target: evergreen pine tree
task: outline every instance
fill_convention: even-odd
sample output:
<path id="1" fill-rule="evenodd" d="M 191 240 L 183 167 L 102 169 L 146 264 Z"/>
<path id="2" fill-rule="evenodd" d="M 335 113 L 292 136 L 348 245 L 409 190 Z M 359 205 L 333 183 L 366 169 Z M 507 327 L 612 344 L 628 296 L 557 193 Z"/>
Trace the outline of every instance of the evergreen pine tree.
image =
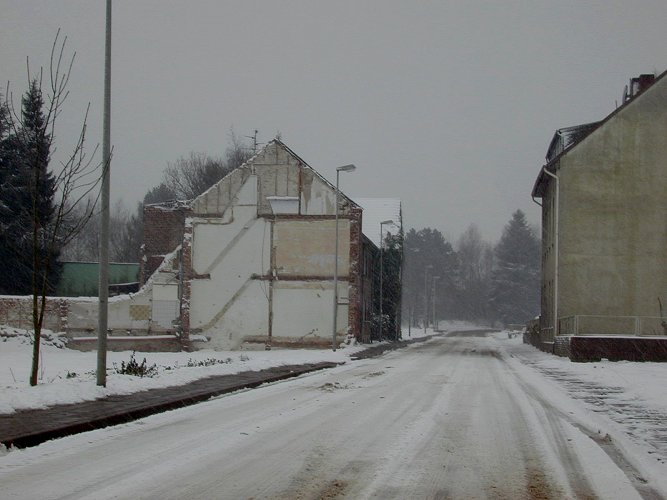
<path id="1" fill-rule="evenodd" d="M 12 238 L 10 227 L 13 220 L 13 205 L 10 188 L 12 180 L 12 157 L 14 152 L 12 147 L 9 133 L 10 129 L 8 120 L 9 114 L 7 103 L 3 101 L 1 94 L 0 96 L 0 260 L 4 263 L 5 271 L 0 279 L 0 294 L 5 294 L 10 292 L 8 286 L 13 280 L 13 268 L 12 263 L 14 252 L 11 246 Z"/>
<path id="2" fill-rule="evenodd" d="M 383 316 L 382 321 L 382 330 L 386 339 L 397 340 L 400 338 L 400 310 L 402 290 L 401 275 L 403 260 L 403 238 L 402 234 L 393 235 L 388 233 L 383 243 L 382 256 L 382 312 Z"/>
<path id="3" fill-rule="evenodd" d="M 40 286 L 45 279 L 49 293 L 54 290 L 60 273 L 60 267 L 56 260 L 60 250 L 49 242 L 52 236 L 51 222 L 54 214 L 55 177 L 48 169 L 50 157 L 51 137 L 47 130 L 48 123 L 43 113 L 44 102 L 38 80 L 33 80 L 22 98 L 21 119 L 17 127 L 4 136 L 0 148 L 0 229 L 3 242 L 0 250 L 8 272 L 0 282 L 0 293 L 13 294 L 32 294 L 34 284 Z"/>
<path id="4" fill-rule="evenodd" d="M 505 324 L 516 323 L 523 323 L 539 314 L 540 243 L 537 237 L 527 223 L 525 215 L 521 210 L 517 210 L 505 227 L 500 240 L 494 249 L 495 257 L 495 265 L 492 274 L 491 295 L 490 300 L 496 314 L 496 318 Z"/>

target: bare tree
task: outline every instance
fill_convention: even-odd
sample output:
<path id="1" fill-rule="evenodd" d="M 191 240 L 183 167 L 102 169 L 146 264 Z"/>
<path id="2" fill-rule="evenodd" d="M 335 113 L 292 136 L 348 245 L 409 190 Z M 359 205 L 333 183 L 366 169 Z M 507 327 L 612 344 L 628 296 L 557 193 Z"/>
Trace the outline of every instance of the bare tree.
<path id="1" fill-rule="evenodd" d="M 122 200 L 117 200 L 113 207 L 110 217 L 110 232 L 114 235 L 109 252 L 110 260 L 114 262 L 138 262 L 140 250 L 142 234 L 142 216 L 141 203 L 137 208 L 137 210 L 133 213 L 123 204 Z"/>
<path id="2" fill-rule="evenodd" d="M 204 153 L 191 152 L 188 157 L 180 157 L 174 162 L 169 162 L 164 174 L 165 184 L 178 198 L 186 200 L 193 199 L 218 181 L 228 173 L 227 169 L 224 162 L 221 158 L 213 158 Z"/>
<path id="3" fill-rule="evenodd" d="M 13 100 L 7 84 L 6 119 L 14 143 L 16 155 L 12 168 L 28 172 L 30 180 L 29 202 L 22 208 L 28 215 L 26 224 L 30 226 L 30 238 L 32 258 L 32 318 L 34 338 L 30 385 L 37 385 L 41 334 L 46 306 L 46 297 L 51 285 L 48 279 L 51 268 L 56 265 L 56 258 L 60 249 L 76 236 L 93 214 L 96 198 L 91 196 L 101 180 L 102 164 L 93 162 L 97 148 L 89 155 L 84 146 L 89 105 L 86 111 L 78 138 L 69 155 L 63 159 L 57 169 L 50 168 L 57 119 L 69 94 L 67 87 L 75 57 L 74 53 L 68 63 L 65 59 L 66 37 L 59 41 L 60 34 L 59 30 L 52 45 L 48 78 L 45 93 L 43 89 L 43 72 L 40 68 L 39 78 L 31 78 L 28 62 L 28 77 L 30 87 L 23 100 L 21 112 L 17 112 L 13 104 Z M 44 201 L 45 188 L 49 191 L 48 201 Z"/>
<path id="4" fill-rule="evenodd" d="M 109 259 L 113 262 L 138 262 L 142 231 L 142 205 L 138 204 L 137 210 L 132 214 L 122 200 L 118 199 L 110 210 L 110 233 L 115 236 L 110 240 Z M 92 262 L 97 262 L 99 258 L 99 242 L 101 221 L 99 211 L 96 211 L 75 239 L 70 242 L 61 252 L 61 260 L 65 261 Z M 84 215 L 77 210 L 77 219 Z"/>
<path id="5" fill-rule="evenodd" d="M 226 168 L 230 171 L 240 166 L 248 160 L 256 151 L 245 143 L 242 139 L 237 136 L 233 128 L 230 128 L 228 136 L 228 145 L 225 151 L 224 160 Z"/>
<path id="6" fill-rule="evenodd" d="M 177 198 L 176 194 L 166 185 L 164 181 L 158 185 L 152 188 L 145 194 L 142 205 L 153 204 L 176 200 Z"/>
<path id="7" fill-rule="evenodd" d="M 224 158 L 218 157 L 212 157 L 205 153 L 199 152 L 192 152 L 186 157 L 180 157 L 174 162 L 169 162 L 164 173 L 164 182 L 160 185 L 161 192 L 172 193 L 177 199 L 189 200 L 194 198 L 205 191 L 233 170 L 245 162 L 251 155 L 251 150 L 236 135 L 232 128 L 229 135 L 230 143 L 225 152 Z"/>
<path id="8" fill-rule="evenodd" d="M 85 226 L 79 232 L 77 238 L 73 239 L 61 249 L 60 258 L 63 261 L 88 262 L 98 262 L 99 246 L 100 218 L 97 210 L 88 220 Z M 72 217 L 77 220 L 82 217 L 84 207 L 80 207 L 73 212 Z"/>

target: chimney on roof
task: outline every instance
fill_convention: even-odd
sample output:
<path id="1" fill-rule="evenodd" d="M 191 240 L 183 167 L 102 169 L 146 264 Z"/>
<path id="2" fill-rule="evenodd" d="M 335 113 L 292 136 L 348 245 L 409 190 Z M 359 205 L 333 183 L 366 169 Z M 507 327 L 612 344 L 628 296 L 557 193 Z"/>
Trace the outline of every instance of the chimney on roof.
<path id="1" fill-rule="evenodd" d="M 626 85 L 624 90 L 623 97 L 623 103 L 624 103 L 632 99 L 637 95 L 642 92 L 651 85 L 652 85 L 655 80 L 655 74 L 643 74 L 641 75 L 630 79 L 629 85 Z"/>

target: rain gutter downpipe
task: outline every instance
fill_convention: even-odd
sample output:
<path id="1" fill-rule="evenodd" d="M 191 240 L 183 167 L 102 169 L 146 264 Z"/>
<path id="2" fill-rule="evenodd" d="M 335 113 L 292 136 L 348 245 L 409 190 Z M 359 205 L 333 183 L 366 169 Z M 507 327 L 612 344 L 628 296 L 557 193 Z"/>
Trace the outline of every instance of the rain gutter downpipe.
<path id="1" fill-rule="evenodd" d="M 559 178 L 555 173 L 551 172 L 544 166 L 542 170 L 546 174 L 555 180 L 555 193 L 554 210 L 555 214 L 554 221 L 554 298 L 553 325 L 554 341 L 559 332 L 558 323 L 558 288 L 559 266 L 559 185 Z"/>

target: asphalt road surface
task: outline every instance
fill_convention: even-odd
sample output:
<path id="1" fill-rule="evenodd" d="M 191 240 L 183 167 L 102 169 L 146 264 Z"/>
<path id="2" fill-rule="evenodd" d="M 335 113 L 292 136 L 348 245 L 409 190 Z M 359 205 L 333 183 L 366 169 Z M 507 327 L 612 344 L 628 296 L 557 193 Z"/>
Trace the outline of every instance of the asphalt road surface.
<path id="1" fill-rule="evenodd" d="M 381 499 L 460 498 L 552 499 L 571 498 L 660 498 L 632 480 L 632 471 L 619 453 L 605 451 L 603 442 L 568 418 L 567 412 L 557 407 L 512 369 L 495 339 L 485 337 L 485 332 L 464 332 L 413 345 L 378 358 L 356 361 L 335 369 L 223 397 L 199 405 L 150 417 L 133 423 L 69 437 L 0 457 L 0 498 L 67 498 L 254 499 L 377 498 Z"/>

